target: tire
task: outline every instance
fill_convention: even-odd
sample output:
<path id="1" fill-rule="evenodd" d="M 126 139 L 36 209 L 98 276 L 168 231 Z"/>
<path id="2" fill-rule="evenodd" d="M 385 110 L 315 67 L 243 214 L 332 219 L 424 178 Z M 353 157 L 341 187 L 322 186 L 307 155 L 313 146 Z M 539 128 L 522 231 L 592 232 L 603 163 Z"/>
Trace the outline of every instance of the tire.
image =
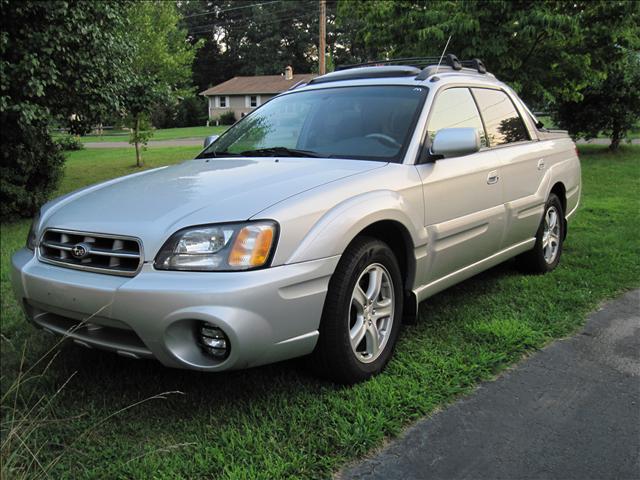
<path id="1" fill-rule="evenodd" d="M 563 209 L 561 201 L 555 194 L 551 193 L 545 205 L 544 213 L 540 225 L 536 234 L 536 241 L 533 249 L 522 254 L 516 257 L 516 262 L 519 269 L 526 273 L 543 274 L 551 271 L 555 269 L 559 263 L 562 252 L 564 239 L 566 235 L 566 223 Z"/>
<path id="2" fill-rule="evenodd" d="M 342 384 L 352 384 L 363 381 L 382 371 L 391 358 L 401 325 L 403 302 L 403 290 L 400 269 L 395 255 L 385 243 L 370 237 L 358 237 L 345 251 L 330 281 L 320 324 L 318 342 L 310 358 L 311 366 L 316 374 Z"/>

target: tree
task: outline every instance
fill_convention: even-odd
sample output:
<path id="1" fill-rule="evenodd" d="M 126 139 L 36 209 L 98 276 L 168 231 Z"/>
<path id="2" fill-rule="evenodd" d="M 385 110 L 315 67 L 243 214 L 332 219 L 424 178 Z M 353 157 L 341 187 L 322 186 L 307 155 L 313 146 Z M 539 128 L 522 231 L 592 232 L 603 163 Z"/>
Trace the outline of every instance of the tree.
<path id="1" fill-rule="evenodd" d="M 540 105 L 552 102 L 559 98 L 574 98 L 582 86 L 589 60 L 586 54 L 575 54 L 570 50 L 581 41 L 579 21 L 570 4 L 555 2 L 523 2 L 478 0 L 465 2 L 449 1 L 427 3 L 405 0 L 396 2 L 340 2 L 338 12 L 338 21 L 347 24 L 354 33 L 354 41 L 362 53 L 370 57 L 439 56 L 451 35 L 448 51 L 462 58 L 481 58 L 492 72 L 515 88 L 529 102 Z"/>
<path id="2" fill-rule="evenodd" d="M 90 122 L 121 104 L 121 91 L 128 77 L 128 40 L 119 33 L 125 30 L 127 21 L 120 5 L 113 2 L 53 1 L 45 2 L 0 0 L 4 28 L 0 34 L 0 122 L 2 141 L 0 190 L 1 194 L 0 214 L 3 219 L 33 215 L 56 187 L 64 161 L 63 155 L 55 147 L 48 132 L 48 125 L 53 118 L 66 123 L 71 117 Z"/>
<path id="3" fill-rule="evenodd" d="M 338 8 L 338 22 L 342 29 L 353 32 L 348 46 L 360 60 L 415 56 L 439 56 L 451 35 L 448 51 L 462 58 L 481 58 L 492 72 L 509 84 L 529 103 L 539 108 L 567 101 L 580 101 L 582 91 L 595 79 L 605 76 L 606 65 L 613 55 L 611 38 L 624 40 L 625 34 L 638 19 L 630 14 L 639 7 L 637 3 L 627 1 L 611 2 L 537 2 L 478 0 L 461 2 L 455 1 L 428 2 L 405 0 L 390 2 L 376 1 L 340 1 Z M 599 33 L 596 39 L 592 36 L 596 29 Z"/>
<path id="4" fill-rule="evenodd" d="M 640 3 L 624 1 L 616 2 L 585 2 L 579 4 L 582 42 L 577 49 L 590 56 L 590 75 L 578 99 L 571 99 L 558 102 L 552 110 L 554 119 L 559 126 L 568 130 L 575 137 L 593 138 L 604 132 L 611 140 L 610 149 L 615 151 L 629 130 L 640 121 L 640 39 Z"/>
<path id="5" fill-rule="evenodd" d="M 596 137 L 601 133 L 605 133 L 611 140 L 610 149 L 615 151 L 629 130 L 640 123 L 640 55 L 636 52 L 629 52 L 624 60 L 613 63 L 607 71 L 607 77 L 587 87 L 582 93 L 582 99 L 578 102 L 563 102 L 558 108 L 554 116 L 556 121 L 561 128 L 567 129 L 575 136 L 589 139 Z"/>
<path id="6" fill-rule="evenodd" d="M 131 27 L 129 38 L 133 45 L 131 66 L 132 74 L 128 89 L 125 96 L 125 109 L 131 132 L 130 143 L 135 145 L 137 166 L 144 166 L 141 151 L 151 135 L 149 116 L 155 105 L 162 102 L 175 101 L 179 96 L 188 94 L 191 77 L 191 66 L 200 43 L 190 44 L 186 38 L 186 31 L 178 27 L 180 18 L 174 3 L 157 0 L 132 3 L 128 11 Z"/>
<path id="7" fill-rule="evenodd" d="M 204 40 L 204 45 L 197 53 L 193 71 L 193 80 L 200 91 L 239 75 L 270 75 L 282 73 L 286 66 L 292 66 L 295 73 L 308 73 L 317 69 L 318 53 L 319 4 L 317 0 L 270 2 L 239 2 L 235 0 L 186 0 L 179 2 L 179 8 L 183 16 L 183 21 L 192 41 Z M 329 0 L 327 4 L 327 43 L 331 51 L 335 44 L 336 37 L 332 28 L 336 5 L 335 0 Z"/>

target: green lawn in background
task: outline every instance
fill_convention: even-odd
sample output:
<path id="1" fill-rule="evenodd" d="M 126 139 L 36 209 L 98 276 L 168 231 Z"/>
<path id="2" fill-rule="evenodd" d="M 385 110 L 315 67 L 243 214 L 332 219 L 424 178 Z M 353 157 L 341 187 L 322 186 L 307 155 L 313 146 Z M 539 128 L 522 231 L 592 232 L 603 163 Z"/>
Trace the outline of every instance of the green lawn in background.
<path id="1" fill-rule="evenodd" d="M 25 440 L 32 450 L 39 448 L 38 459 L 43 465 L 59 454 L 61 458 L 49 474 L 54 479 L 110 478 L 218 478 L 230 479 L 327 478 L 344 463 L 367 453 L 417 419 L 435 411 L 552 340 L 572 333 L 583 324 L 585 316 L 603 300 L 640 285 L 640 189 L 640 147 L 623 146 L 620 152 L 612 155 L 604 146 L 581 146 L 583 193 L 581 206 L 570 227 L 559 269 L 545 276 L 521 276 L 510 261 L 429 299 L 421 305 L 419 324 L 403 328 L 394 359 L 382 375 L 355 387 L 339 387 L 312 377 L 294 361 L 244 371 L 210 374 L 167 369 L 154 362 L 128 360 L 109 353 L 69 346 L 63 347 L 46 374 L 27 383 L 16 407 L 21 414 L 41 396 L 49 398 L 73 375 L 47 410 L 45 421 Z M 9 259 L 12 252 L 24 244 L 29 221 L 2 225 L 2 390 L 16 377 L 24 344 L 28 367 L 56 341 L 27 325 L 9 291 Z M 133 171 L 130 150 L 107 150 L 70 153 L 60 193 L 102 179 Z M 169 164 L 187 156 L 187 149 L 151 149 L 145 156 L 150 165 Z M 183 392 L 140 404 L 109 418 L 111 414 L 157 394 L 171 391 Z M 3 419 L 13 408 L 13 398 L 3 403 Z"/>
<path id="2" fill-rule="evenodd" d="M 162 129 L 155 130 L 153 135 L 150 140 L 152 141 L 181 139 L 188 138 L 204 138 L 209 135 L 222 134 L 229 126 L 213 126 L 209 127 L 203 126 L 198 127 L 189 127 Z M 90 135 L 79 137 L 83 143 L 102 142 L 128 142 L 129 138 L 129 132 L 122 130 L 105 130 L 103 136 L 95 135 Z M 60 135 L 58 132 L 53 137 Z"/>
<path id="3" fill-rule="evenodd" d="M 539 116 L 538 119 L 544 124 L 545 128 L 554 129 L 558 128 L 555 123 L 550 116 Z M 627 136 L 627 139 L 636 139 L 640 138 L 640 124 L 636 123 L 635 127 L 631 129 Z M 598 138 L 609 138 L 603 135 L 599 135 Z M 623 140 L 624 145 L 625 140 Z"/>

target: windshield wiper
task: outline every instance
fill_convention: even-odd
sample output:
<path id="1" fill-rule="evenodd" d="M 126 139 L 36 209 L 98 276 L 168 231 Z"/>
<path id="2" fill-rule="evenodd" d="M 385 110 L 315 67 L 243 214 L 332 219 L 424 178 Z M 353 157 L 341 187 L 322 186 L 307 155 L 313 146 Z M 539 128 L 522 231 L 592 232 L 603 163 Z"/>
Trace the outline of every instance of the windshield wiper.
<path id="1" fill-rule="evenodd" d="M 273 147 L 259 149 L 249 150 L 241 152 L 241 155 L 248 156 L 277 156 L 300 157 L 309 157 L 318 158 L 323 156 L 312 151 L 295 149 L 291 149 L 286 147 L 277 146 Z"/>
<path id="2" fill-rule="evenodd" d="M 236 157 L 241 156 L 241 154 L 224 151 L 217 151 L 213 150 L 215 151 L 204 152 L 200 154 L 197 158 L 217 158 L 232 157 Z"/>

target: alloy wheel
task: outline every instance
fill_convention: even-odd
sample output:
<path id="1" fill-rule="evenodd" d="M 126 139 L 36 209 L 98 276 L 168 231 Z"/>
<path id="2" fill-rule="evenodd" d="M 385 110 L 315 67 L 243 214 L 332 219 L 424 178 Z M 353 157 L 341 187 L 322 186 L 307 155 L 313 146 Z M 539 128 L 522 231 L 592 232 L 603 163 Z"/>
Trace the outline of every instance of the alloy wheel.
<path id="1" fill-rule="evenodd" d="M 392 331 L 395 303 L 393 282 L 389 273 L 383 265 L 375 263 L 368 266 L 360 275 L 352 293 L 349 316 L 349 334 L 351 347 L 357 359 L 363 363 L 369 363 L 375 361 L 385 349 Z"/>
<path id="2" fill-rule="evenodd" d="M 542 241 L 543 255 L 547 264 L 552 264 L 556 258 L 558 254 L 560 242 L 560 219 L 558 211 L 555 206 L 550 206 L 545 213 L 544 226 Z"/>

